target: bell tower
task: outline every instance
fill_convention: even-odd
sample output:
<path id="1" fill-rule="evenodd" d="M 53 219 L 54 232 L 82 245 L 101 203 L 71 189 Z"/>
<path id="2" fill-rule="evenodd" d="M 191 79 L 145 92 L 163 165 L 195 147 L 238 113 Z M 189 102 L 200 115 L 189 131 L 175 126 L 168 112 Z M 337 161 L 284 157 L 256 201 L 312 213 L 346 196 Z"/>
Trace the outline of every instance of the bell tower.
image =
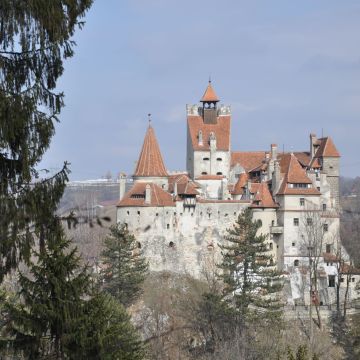
<path id="1" fill-rule="evenodd" d="M 209 80 L 209 82 L 204 94 L 200 101 L 201 101 L 202 105 L 202 114 L 203 120 L 205 124 L 216 124 L 217 122 L 217 104 L 219 100 L 211 84 L 211 80 Z"/>

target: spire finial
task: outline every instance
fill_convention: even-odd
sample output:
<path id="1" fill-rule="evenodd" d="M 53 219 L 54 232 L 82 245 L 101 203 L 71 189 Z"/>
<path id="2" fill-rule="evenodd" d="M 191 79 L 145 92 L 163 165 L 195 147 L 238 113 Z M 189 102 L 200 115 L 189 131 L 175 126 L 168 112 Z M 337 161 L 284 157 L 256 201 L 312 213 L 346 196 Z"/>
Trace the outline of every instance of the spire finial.
<path id="1" fill-rule="evenodd" d="M 211 83 L 211 75 L 209 75 L 209 81 L 208 81 L 210 85 Z"/>
<path id="2" fill-rule="evenodd" d="M 151 113 L 148 113 L 148 117 L 149 127 L 151 126 L 151 120 L 152 122 L 151 117 Z"/>

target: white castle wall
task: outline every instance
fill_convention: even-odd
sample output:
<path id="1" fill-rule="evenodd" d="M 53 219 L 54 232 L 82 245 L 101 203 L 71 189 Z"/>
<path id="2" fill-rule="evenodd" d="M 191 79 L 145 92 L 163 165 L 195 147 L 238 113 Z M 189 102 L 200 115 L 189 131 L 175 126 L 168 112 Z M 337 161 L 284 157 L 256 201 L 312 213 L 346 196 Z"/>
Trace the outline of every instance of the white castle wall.
<path id="1" fill-rule="evenodd" d="M 222 243 L 227 228 L 232 226 L 241 212 L 247 207 L 249 203 L 237 202 L 198 202 L 195 208 L 184 208 L 183 203 L 179 201 L 175 207 L 119 207 L 117 211 L 117 221 L 120 223 L 124 222 L 128 224 L 128 228 L 135 236 L 144 254 L 149 261 L 151 271 L 160 271 L 165 270 L 180 273 L 187 273 L 197 278 L 201 277 L 204 270 L 211 262 L 219 263 L 220 259 L 220 250 L 218 244 Z"/>

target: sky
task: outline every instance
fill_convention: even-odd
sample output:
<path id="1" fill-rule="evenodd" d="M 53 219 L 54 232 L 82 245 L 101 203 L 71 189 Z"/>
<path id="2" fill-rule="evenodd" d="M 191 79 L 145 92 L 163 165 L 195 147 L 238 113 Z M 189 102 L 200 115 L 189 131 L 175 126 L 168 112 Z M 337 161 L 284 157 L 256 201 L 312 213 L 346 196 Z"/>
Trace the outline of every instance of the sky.
<path id="1" fill-rule="evenodd" d="M 341 175 L 351 177 L 360 176 L 360 1 L 306 0 L 297 1 L 283 0 L 224 0 L 220 1 L 206 0 L 96 0 L 85 18 L 86 26 L 75 34 L 76 47 L 75 56 L 65 62 L 65 71 L 58 83 L 58 89 L 64 92 L 66 105 L 61 114 L 51 146 L 40 165 L 53 172 L 61 168 L 64 161 L 71 162 L 71 180 L 79 180 L 101 178 L 110 171 L 115 178 L 120 171 L 131 175 L 140 152 L 150 113 L 166 166 L 170 170 L 185 170 L 186 148 L 186 104 L 198 103 L 211 76 L 212 84 L 222 103 L 232 106 L 232 149 L 245 151 L 270 149 L 270 143 L 277 143 L 280 149 L 300 151 L 309 149 L 309 134 L 331 136 L 341 154 Z"/>

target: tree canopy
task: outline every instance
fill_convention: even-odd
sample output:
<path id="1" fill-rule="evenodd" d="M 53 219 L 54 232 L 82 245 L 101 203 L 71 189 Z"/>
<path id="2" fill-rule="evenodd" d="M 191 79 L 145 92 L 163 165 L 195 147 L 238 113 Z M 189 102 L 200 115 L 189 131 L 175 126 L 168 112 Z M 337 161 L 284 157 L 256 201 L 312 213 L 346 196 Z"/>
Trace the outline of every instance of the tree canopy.
<path id="1" fill-rule="evenodd" d="M 75 43 L 72 38 L 76 29 L 82 26 L 81 19 L 92 4 L 92 0 L 32 0 L 28 1 L 16 0 L 1 0 L 0 5 L 0 158 L 0 280 L 22 260 L 29 261 L 30 249 L 34 244 L 34 234 L 39 240 L 40 246 L 44 248 L 45 230 L 49 222 L 51 228 L 54 210 L 62 195 L 69 170 L 66 163 L 61 171 L 49 178 L 45 178 L 36 168 L 45 152 L 48 148 L 55 131 L 54 127 L 64 103 L 64 93 L 56 91 L 57 81 L 64 71 L 63 61 L 73 55 Z"/>

